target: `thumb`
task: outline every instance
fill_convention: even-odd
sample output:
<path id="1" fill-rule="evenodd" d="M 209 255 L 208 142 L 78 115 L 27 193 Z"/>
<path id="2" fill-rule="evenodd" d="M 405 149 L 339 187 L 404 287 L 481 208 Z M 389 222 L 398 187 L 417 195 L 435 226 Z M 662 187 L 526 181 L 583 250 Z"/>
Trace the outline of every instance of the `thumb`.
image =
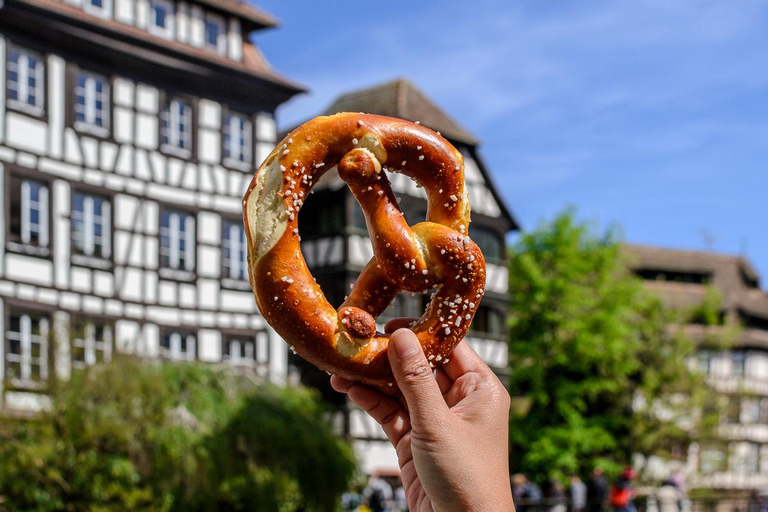
<path id="1" fill-rule="evenodd" d="M 423 350 L 416 335 L 410 329 L 400 328 L 389 337 L 388 355 L 391 367 L 399 388 L 407 403 L 412 425 L 416 427 L 430 425 L 444 417 L 448 410 Z"/>

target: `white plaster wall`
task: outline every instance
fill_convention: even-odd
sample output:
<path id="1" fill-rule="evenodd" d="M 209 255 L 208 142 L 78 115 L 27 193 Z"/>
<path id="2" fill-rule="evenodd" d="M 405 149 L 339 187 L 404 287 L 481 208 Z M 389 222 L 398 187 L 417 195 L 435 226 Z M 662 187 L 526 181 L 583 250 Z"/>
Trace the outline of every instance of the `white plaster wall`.
<path id="1" fill-rule="evenodd" d="M 396 451 L 388 441 L 354 441 L 354 448 L 363 471 L 367 474 L 371 474 L 378 470 L 396 470 L 399 468 Z"/>
<path id="2" fill-rule="evenodd" d="M 221 360 L 221 347 L 222 339 L 220 331 L 205 329 L 198 330 L 198 356 L 201 361 L 216 362 Z"/>
<path id="3" fill-rule="evenodd" d="M 197 265 L 198 275 L 202 277 L 207 277 L 216 278 L 220 277 L 220 249 L 216 247 L 198 245 L 197 252 Z"/>
<path id="4" fill-rule="evenodd" d="M 46 145 L 48 132 L 48 128 L 45 122 L 12 112 L 6 113 L 7 144 L 18 149 L 22 149 L 39 155 L 43 155 L 47 153 L 47 149 Z"/>
<path id="5" fill-rule="evenodd" d="M 198 301 L 198 307 L 205 309 L 217 309 L 220 287 L 218 279 L 198 279 L 197 285 Z"/>
<path id="6" fill-rule="evenodd" d="M 193 46 L 198 47 L 203 47 L 204 43 L 204 16 L 203 11 L 199 6 L 193 5 L 190 11 L 190 22 L 189 43 Z"/>
<path id="7" fill-rule="evenodd" d="M 230 312 L 238 312 L 255 313 L 255 302 L 252 291 L 244 292 L 229 290 L 221 290 L 220 309 Z"/>
<path id="8" fill-rule="evenodd" d="M 159 355 L 159 327 L 155 324 L 147 323 L 142 326 L 140 337 L 140 341 L 137 348 L 137 353 L 144 355 L 153 356 Z"/>
<path id="9" fill-rule="evenodd" d="M 185 43 L 189 41 L 189 5 L 185 2 L 180 2 L 177 4 L 176 17 L 176 36 L 178 41 Z"/>
<path id="10" fill-rule="evenodd" d="M 53 185 L 53 197 L 54 203 L 52 224 L 54 235 L 53 258 L 55 274 L 55 280 L 57 287 L 65 289 L 69 287 L 70 263 L 71 246 L 70 223 L 69 219 L 71 203 L 71 192 L 69 183 L 63 180 L 56 180 Z"/>
<path id="11" fill-rule="evenodd" d="M 271 356 L 269 363 L 269 370 L 270 380 L 277 385 L 285 385 L 287 381 L 288 371 L 288 352 L 289 348 L 285 342 L 271 327 L 267 327 L 270 348 L 269 352 Z"/>
<path id="12" fill-rule="evenodd" d="M 71 358 L 69 338 L 70 330 L 70 315 L 66 312 L 58 311 L 53 313 L 52 322 L 52 327 L 55 341 L 53 358 L 52 359 L 52 368 L 50 368 L 50 374 L 55 373 L 59 378 L 64 379 L 69 378 L 71 367 Z"/>
<path id="13" fill-rule="evenodd" d="M 240 21 L 234 17 L 229 20 L 227 47 L 229 59 L 230 58 L 237 61 L 241 61 L 243 56 L 243 41 Z"/>
<path id="14" fill-rule="evenodd" d="M 5 207 L 4 203 L 5 197 L 5 174 L 4 165 L 0 160 L 0 212 L 5 212 Z M 0 277 L 5 276 L 5 250 L 0 250 Z M 5 222 L 0 222 L 0 248 L 5 248 Z M 2 308 L 0 306 L 0 313 L 2 312 Z M 0 333 L 5 332 L 0 329 Z M 4 87 L 0 87 L 1 90 Z M 4 366 L 1 363 L 0 366 Z M 1 377 L 0 382 L 2 382 Z"/>
<path id="15" fill-rule="evenodd" d="M 149 15 L 149 0 L 136 0 L 136 17 L 135 24 L 140 28 L 147 28 L 148 21 Z"/>
<path id="16" fill-rule="evenodd" d="M 140 332 L 140 326 L 138 322 L 126 320 L 118 320 L 115 324 L 115 349 L 122 352 L 130 353 L 134 352 L 138 343 Z"/>
<path id="17" fill-rule="evenodd" d="M 114 134 L 116 142 L 129 144 L 133 142 L 134 138 L 134 114 L 130 109 L 117 106 L 113 109 L 114 115 Z"/>
<path id="18" fill-rule="evenodd" d="M 136 114 L 136 126 L 135 141 L 137 146 L 146 149 L 156 149 L 158 146 L 158 117 L 155 115 L 140 114 Z"/>
<path id="19" fill-rule="evenodd" d="M 6 255 L 6 275 L 9 279 L 25 283 L 30 283 L 49 287 L 53 286 L 53 265 L 51 261 L 23 255 L 10 253 Z"/>
<path id="20" fill-rule="evenodd" d="M 5 333 L 5 327 L 4 323 L 5 317 L 4 301 L 2 296 L 0 296 L 0 333 L 1 333 Z M 0 382 L 4 382 L 4 377 L 5 359 L 4 361 L 5 350 L 0 350 Z M 3 393 L 0 393 L 0 408 L 3 407 Z M 3 338 L 5 335 L 3 334 Z"/>
<path id="21" fill-rule="evenodd" d="M 129 25 L 135 24 L 134 11 L 134 0 L 114 0 L 115 4 L 114 8 L 115 12 L 115 18 L 120 22 Z"/>
<path id="22" fill-rule="evenodd" d="M 221 219 L 219 215 L 211 212 L 200 212 L 198 215 L 198 223 L 197 240 L 202 244 L 206 244 L 221 245 Z"/>
<path id="23" fill-rule="evenodd" d="M 0 33 L 0 121 L 5 117 L 5 106 L 6 102 L 5 100 L 6 80 L 5 76 L 6 64 L 6 41 L 2 33 Z M 0 142 L 4 142 L 5 136 L 5 123 L 0 122 Z"/>
<path id="24" fill-rule="evenodd" d="M 57 56 L 52 55 L 48 57 L 47 77 L 48 87 L 48 96 L 47 100 L 48 110 L 48 120 L 50 133 L 50 137 L 48 147 L 48 154 L 53 158 L 61 159 L 63 152 L 63 139 L 65 108 L 65 63 L 63 59 Z"/>
<path id="25" fill-rule="evenodd" d="M 219 131 L 205 128 L 199 128 L 198 137 L 199 142 L 198 147 L 198 157 L 202 162 L 212 164 L 218 164 L 221 158 L 220 143 L 221 145 Z"/>

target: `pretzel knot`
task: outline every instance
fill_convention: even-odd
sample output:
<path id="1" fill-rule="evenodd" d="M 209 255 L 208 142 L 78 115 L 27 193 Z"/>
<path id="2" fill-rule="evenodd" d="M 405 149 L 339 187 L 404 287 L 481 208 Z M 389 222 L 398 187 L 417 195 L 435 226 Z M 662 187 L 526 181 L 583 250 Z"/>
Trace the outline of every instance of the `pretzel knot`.
<path id="1" fill-rule="evenodd" d="M 394 381 L 386 354 L 389 335 L 378 333 L 375 320 L 401 291 L 434 293 L 424 314 L 412 327 L 433 367 L 446 362 L 451 351 L 464 337 L 484 291 L 485 263 L 480 249 L 467 237 L 470 209 L 464 182 L 462 155 L 437 133 L 416 124 L 384 116 L 346 113 L 312 119 L 292 132 L 275 149 L 257 171 L 245 195 L 243 205 L 248 251 L 250 281 L 260 310 L 272 327 L 290 344 L 295 352 L 320 368 L 347 378 L 378 385 Z M 338 311 L 331 306 L 309 272 L 299 246 L 298 213 L 313 186 L 325 172 L 335 166 L 364 211 L 374 254 Z M 427 191 L 428 206 L 426 221 L 409 227 L 398 206 L 384 169 L 408 175 Z"/>

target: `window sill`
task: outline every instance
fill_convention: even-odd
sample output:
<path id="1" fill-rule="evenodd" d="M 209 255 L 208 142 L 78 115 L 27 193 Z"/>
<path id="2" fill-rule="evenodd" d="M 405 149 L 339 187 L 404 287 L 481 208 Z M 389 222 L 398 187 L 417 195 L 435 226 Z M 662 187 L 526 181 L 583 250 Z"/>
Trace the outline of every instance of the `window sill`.
<path id="1" fill-rule="evenodd" d="M 249 172 L 252 170 L 252 166 L 251 162 L 245 162 L 227 158 L 222 160 L 222 166 L 226 167 L 245 172 Z"/>
<path id="2" fill-rule="evenodd" d="M 51 255 L 50 249 L 46 247 L 41 247 L 32 245 L 13 242 L 9 242 L 5 245 L 8 252 L 9 252 L 42 258 L 50 259 Z"/>
<path id="3" fill-rule="evenodd" d="M 9 390 L 28 391 L 35 391 L 39 392 L 46 391 L 48 387 L 48 383 L 44 381 L 27 380 L 23 379 L 9 378 Z"/>
<path id="4" fill-rule="evenodd" d="M 191 271 L 168 268 L 159 268 L 159 274 L 160 278 L 172 280 L 182 282 L 193 282 L 195 279 L 195 274 Z"/>
<path id="5" fill-rule="evenodd" d="M 9 110 L 13 111 L 29 116 L 40 119 L 44 119 L 44 114 L 45 112 L 43 107 L 32 106 L 27 103 L 9 99 L 7 105 Z"/>
<path id="6" fill-rule="evenodd" d="M 104 139 L 110 138 L 110 129 L 107 127 L 101 127 L 81 122 L 75 122 L 74 126 L 75 130 L 83 134 L 98 137 Z"/>
<path id="7" fill-rule="evenodd" d="M 73 265 L 89 267 L 104 270 L 112 270 L 112 262 L 108 259 L 97 257 L 80 254 L 72 254 L 71 259 L 71 264 Z"/>
<path id="8" fill-rule="evenodd" d="M 192 156 L 192 151 L 190 150 L 167 144 L 161 144 L 160 150 L 164 155 L 175 157 L 186 160 L 190 160 Z"/>
<path id="9" fill-rule="evenodd" d="M 227 278 L 223 278 L 221 281 L 221 287 L 224 289 L 228 289 L 244 291 L 252 291 L 251 284 L 247 281 L 237 279 Z"/>

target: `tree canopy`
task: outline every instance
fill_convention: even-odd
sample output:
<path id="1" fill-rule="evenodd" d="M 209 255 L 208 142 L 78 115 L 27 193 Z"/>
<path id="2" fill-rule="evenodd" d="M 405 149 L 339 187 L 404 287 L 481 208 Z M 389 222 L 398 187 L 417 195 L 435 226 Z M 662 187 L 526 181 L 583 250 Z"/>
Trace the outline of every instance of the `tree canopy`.
<path id="1" fill-rule="evenodd" d="M 521 238 L 510 251 L 510 364 L 511 368 L 510 389 L 514 405 L 510 428 L 512 469 L 540 479 L 586 473 L 597 464 L 611 471 L 630 462 L 633 454 L 681 457 L 693 437 L 712 427 L 714 408 L 703 406 L 710 398 L 703 376 L 691 368 L 696 345 L 677 327 L 685 323 L 684 312 L 665 308 L 660 298 L 647 292 L 639 279 L 631 274 L 614 229 L 598 235 L 585 224 L 576 223 L 572 212 L 567 212 Z"/>
<path id="2" fill-rule="evenodd" d="M 313 394 L 303 389 L 282 389 L 264 384 L 256 386 L 228 370 L 201 364 L 160 364 L 123 356 L 108 364 L 77 372 L 54 393 L 52 410 L 27 420 L 4 419 L 0 424 L 0 509 L 36 511 L 221 511 L 256 510 L 290 512 L 296 510 L 335 511 L 341 492 L 347 488 L 357 466 L 350 446 L 333 434 L 325 413 Z"/>

